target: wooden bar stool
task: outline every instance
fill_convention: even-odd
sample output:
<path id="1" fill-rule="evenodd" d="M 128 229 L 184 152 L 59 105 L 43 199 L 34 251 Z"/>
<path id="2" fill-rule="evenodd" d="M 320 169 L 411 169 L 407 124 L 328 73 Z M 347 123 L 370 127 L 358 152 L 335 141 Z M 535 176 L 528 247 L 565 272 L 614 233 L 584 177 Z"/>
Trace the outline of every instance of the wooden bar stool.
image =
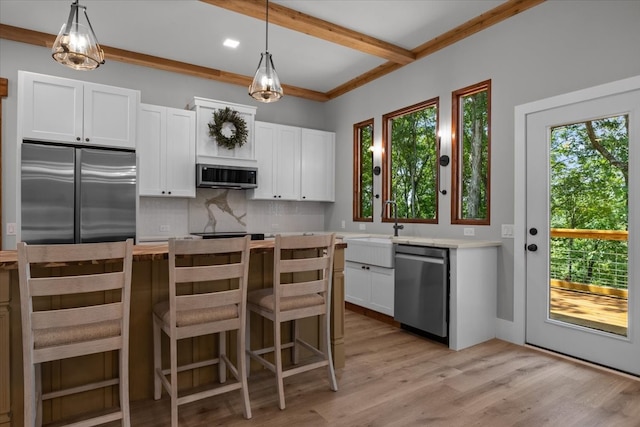
<path id="1" fill-rule="evenodd" d="M 154 361 L 154 399 L 160 399 L 163 385 L 171 397 L 171 427 L 178 427 L 178 406 L 234 390 L 240 390 L 245 418 L 251 418 L 245 363 L 245 317 L 250 245 L 250 236 L 241 238 L 200 240 L 169 240 L 169 299 L 155 305 L 153 311 Z M 182 396 L 178 395 L 178 372 L 200 368 L 217 364 L 220 383 L 226 382 L 226 368 L 232 373 L 237 382 L 209 387 L 205 390 L 191 390 Z M 218 333 L 218 357 L 178 366 L 178 340 Z M 237 367 L 228 358 L 226 352 L 226 331 L 237 330 Z M 169 337 L 170 369 L 162 369 L 162 350 L 161 345 L 162 331 Z M 198 255 L 208 255 L 198 258 L 198 265 L 178 266 L 177 259 L 182 256 L 193 257 Z M 216 282 L 211 286 L 198 287 L 198 282 Z M 208 265 L 199 265 L 201 261 L 208 261 Z M 220 260 L 226 261 L 220 265 Z"/>
<path id="2" fill-rule="evenodd" d="M 129 315 L 133 242 L 130 238 L 127 242 L 50 245 L 29 245 L 21 241 L 17 244 L 21 304 L 24 382 L 24 426 L 40 426 L 42 422 L 42 401 L 119 384 L 119 409 L 80 421 L 74 420 L 73 426 L 92 426 L 121 419 L 123 426 L 130 426 L 128 369 L 129 349 Z M 42 394 L 41 363 L 115 350 L 119 352 L 119 376 Z M 101 272 L 76 276 L 73 268 L 64 265 L 80 262 L 92 262 L 98 260 L 114 260 L 96 266 Z M 55 269 L 52 275 L 45 277 L 32 277 L 32 271 L 36 269 Z M 97 302 L 87 306 L 86 301 Z"/>
<path id="3" fill-rule="evenodd" d="M 252 311 L 272 321 L 274 334 L 274 346 L 252 351 L 249 339 L 251 334 L 247 333 L 247 354 L 275 373 L 279 398 L 279 409 L 285 409 L 285 401 L 283 380 L 287 377 L 321 367 L 327 367 L 330 389 L 336 392 L 338 388 L 332 360 L 330 344 L 330 310 L 335 234 L 296 236 L 283 237 L 278 234 L 275 239 L 273 288 L 263 289 L 248 293 L 247 320 Z M 314 316 L 320 316 L 319 348 L 301 339 L 298 332 L 297 320 Z M 283 344 L 281 338 L 281 324 L 293 320 L 293 341 Z M 282 350 L 286 348 L 293 348 L 293 367 L 283 371 Z M 317 360 L 299 365 L 299 346 L 312 352 Z M 265 359 L 262 355 L 274 352 L 275 364 Z"/>

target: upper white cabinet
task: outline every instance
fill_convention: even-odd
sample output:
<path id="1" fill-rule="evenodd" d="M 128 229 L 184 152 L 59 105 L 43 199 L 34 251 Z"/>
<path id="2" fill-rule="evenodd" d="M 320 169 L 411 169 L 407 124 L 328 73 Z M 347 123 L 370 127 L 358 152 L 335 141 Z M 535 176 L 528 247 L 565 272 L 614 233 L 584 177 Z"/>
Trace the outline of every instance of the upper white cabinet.
<path id="1" fill-rule="evenodd" d="M 140 104 L 138 120 L 138 142 L 137 151 L 139 158 L 139 195 L 146 196 L 195 197 L 195 141 L 196 121 L 195 112 L 187 110 L 144 104 Z"/>
<path id="2" fill-rule="evenodd" d="M 19 99 L 22 124 L 22 138 L 41 141 L 49 141 L 135 149 L 136 145 L 136 117 L 140 96 L 139 91 L 20 71 L 19 76 Z"/>
<path id="3" fill-rule="evenodd" d="M 291 126 L 275 125 L 270 123 L 256 122 L 255 126 L 256 136 L 256 156 L 258 168 L 258 188 L 253 191 L 253 199 L 298 200 L 300 192 L 300 164 L 299 160 L 300 152 L 300 129 Z"/>
<path id="4" fill-rule="evenodd" d="M 301 129 L 301 175 L 300 192 L 302 200 L 317 201 L 334 201 L 335 197 L 335 187 L 334 183 L 335 169 L 335 133 L 308 129 Z"/>
<path id="5" fill-rule="evenodd" d="M 246 166 L 255 167 L 254 126 L 256 107 L 202 98 L 200 97 L 194 97 L 187 108 L 196 112 L 196 154 L 198 163 L 233 166 Z M 213 115 L 216 111 L 225 109 L 227 107 L 239 113 L 239 116 L 244 120 L 247 128 L 248 134 L 246 143 L 240 147 L 229 149 L 218 145 L 214 137 L 209 135 L 209 125 L 213 120 Z M 230 132 L 233 130 L 229 129 L 226 131 Z"/>
<path id="6" fill-rule="evenodd" d="M 256 121 L 255 125 L 256 133 L 255 143 L 256 147 L 256 159 L 258 163 L 258 188 L 254 190 L 251 197 L 255 199 L 321 201 L 334 201 L 334 166 L 335 138 L 334 133 Z"/>

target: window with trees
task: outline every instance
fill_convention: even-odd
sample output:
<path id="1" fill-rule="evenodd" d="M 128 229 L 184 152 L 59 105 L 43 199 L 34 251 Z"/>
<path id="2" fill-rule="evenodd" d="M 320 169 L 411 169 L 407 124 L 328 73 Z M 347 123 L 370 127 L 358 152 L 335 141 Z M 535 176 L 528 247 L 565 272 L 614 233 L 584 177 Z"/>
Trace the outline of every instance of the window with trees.
<path id="1" fill-rule="evenodd" d="M 436 98 L 383 115 L 383 201 L 392 200 L 396 202 L 397 215 L 400 222 L 438 223 L 438 166 L 439 148 L 438 139 L 439 99 Z M 383 203 L 383 221 L 393 221 L 394 213 L 391 205 Z"/>
<path id="2" fill-rule="evenodd" d="M 452 202 L 451 222 L 461 224 L 490 225 L 490 153 L 491 131 L 491 79 L 483 82 L 452 92 Z"/>
<path id="3" fill-rule="evenodd" d="M 372 149 L 373 143 L 373 127 L 374 123 L 373 118 L 353 125 L 353 153 L 354 157 L 353 174 L 353 189 L 354 194 L 353 205 L 353 221 L 373 222 L 373 153 Z"/>

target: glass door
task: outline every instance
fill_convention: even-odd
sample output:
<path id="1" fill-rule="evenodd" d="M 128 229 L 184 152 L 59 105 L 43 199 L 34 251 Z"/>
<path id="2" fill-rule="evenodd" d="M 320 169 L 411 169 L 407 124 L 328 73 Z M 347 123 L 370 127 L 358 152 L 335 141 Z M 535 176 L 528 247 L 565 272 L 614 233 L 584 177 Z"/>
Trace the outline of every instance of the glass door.
<path id="1" fill-rule="evenodd" d="M 640 360 L 638 296 L 639 263 L 629 262 L 638 258 L 638 236 L 640 209 L 637 195 L 640 190 L 637 168 L 629 167 L 640 160 L 640 110 L 640 90 L 623 93 L 566 105 L 535 113 L 527 116 L 527 254 L 526 258 L 527 290 L 526 341 L 532 344 L 624 371 L 640 375 Z"/>

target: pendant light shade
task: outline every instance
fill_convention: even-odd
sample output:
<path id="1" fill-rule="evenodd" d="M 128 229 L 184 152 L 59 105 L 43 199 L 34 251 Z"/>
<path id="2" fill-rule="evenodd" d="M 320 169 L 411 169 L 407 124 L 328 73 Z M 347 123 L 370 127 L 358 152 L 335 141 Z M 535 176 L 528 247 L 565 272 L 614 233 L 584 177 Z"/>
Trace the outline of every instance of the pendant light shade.
<path id="1" fill-rule="evenodd" d="M 283 95 L 283 91 L 273 63 L 271 54 L 268 51 L 261 54 L 260 62 L 252 83 L 249 88 L 249 94 L 256 100 L 267 103 L 279 100 Z"/>
<path id="2" fill-rule="evenodd" d="M 64 23 L 56 39 L 52 48 L 52 56 L 54 60 L 64 65 L 74 69 L 83 71 L 92 70 L 105 63 L 104 58 L 104 54 L 98 42 L 90 22 L 86 11 L 86 7 L 79 5 L 78 0 L 76 0 L 71 6 L 70 14 L 66 23 Z M 86 21 L 86 25 L 80 22 L 79 8 L 83 10 Z"/>
<path id="3" fill-rule="evenodd" d="M 265 103 L 274 102 L 280 99 L 283 95 L 283 91 L 273 63 L 272 56 L 268 50 L 268 18 L 269 6 L 267 0 L 266 5 L 266 41 L 265 52 L 261 54 L 260 61 L 252 83 L 249 87 L 248 92 L 250 96 L 259 101 Z"/>

